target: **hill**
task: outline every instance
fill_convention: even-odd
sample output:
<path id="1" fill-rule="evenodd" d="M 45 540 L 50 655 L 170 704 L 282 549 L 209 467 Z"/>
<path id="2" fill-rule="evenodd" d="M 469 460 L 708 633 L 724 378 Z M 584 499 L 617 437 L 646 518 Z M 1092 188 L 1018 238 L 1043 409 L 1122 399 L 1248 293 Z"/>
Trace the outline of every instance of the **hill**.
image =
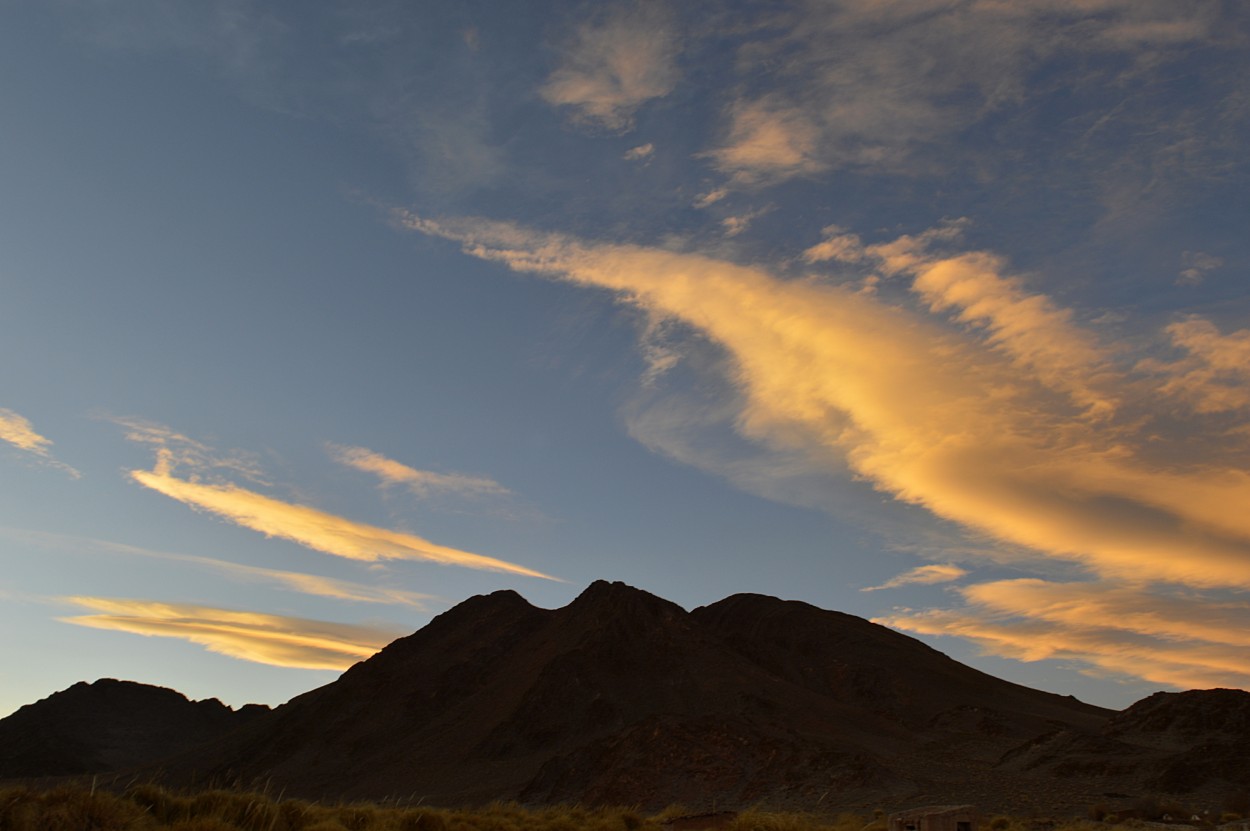
<path id="1" fill-rule="evenodd" d="M 1124 807 L 1150 794 L 1181 794 L 1215 803 L 1234 790 L 1250 791 L 1250 767 L 1240 757 L 1250 738 L 1250 693 L 1227 690 L 1158 693 L 1119 713 L 1008 682 L 967 667 L 910 637 L 850 615 L 754 594 L 739 594 L 691 611 L 623 584 L 599 581 L 562 609 L 540 609 L 511 590 L 470 598 L 326 684 L 268 712 L 232 713 L 217 702 L 190 702 L 170 690 L 158 691 L 166 711 L 142 701 L 134 684 L 109 707 L 81 703 L 126 682 L 80 684 L 0 721 L 0 744 L 25 735 L 3 775 L 134 768 L 173 785 L 210 782 L 279 788 L 289 795 L 335 799 L 413 799 L 437 806 L 474 806 L 497 800 L 633 805 L 652 810 L 677 801 L 697 810 L 751 806 L 827 810 L 924 803 L 975 803 L 984 810 L 1025 814 L 1082 813 L 1095 802 Z M 31 726 L 57 721 L 58 738 L 35 753 Z"/>
<path id="2" fill-rule="evenodd" d="M 194 702 L 172 689 L 112 679 L 102 679 L 90 684 L 81 682 L 37 702 L 25 706 L 0 721 L 0 778 L 57 776 L 110 772 L 135 767 L 198 746 L 267 712 L 270 708 L 252 704 L 235 711 L 214 698 Z"/>

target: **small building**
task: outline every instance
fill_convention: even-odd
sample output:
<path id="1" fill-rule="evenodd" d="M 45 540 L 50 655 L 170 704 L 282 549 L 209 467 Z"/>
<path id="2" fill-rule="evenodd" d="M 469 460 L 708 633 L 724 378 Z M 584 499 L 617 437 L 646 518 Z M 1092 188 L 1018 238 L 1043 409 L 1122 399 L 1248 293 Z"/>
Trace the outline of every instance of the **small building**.
<path id="1" fill-rule="evenodd" d="M 974 805 L 948 805 L 946 806 L 931 806 L 916 808 L 892 814 L 888 820 L 888 831 L 977 831 L 978 815 Z"/>

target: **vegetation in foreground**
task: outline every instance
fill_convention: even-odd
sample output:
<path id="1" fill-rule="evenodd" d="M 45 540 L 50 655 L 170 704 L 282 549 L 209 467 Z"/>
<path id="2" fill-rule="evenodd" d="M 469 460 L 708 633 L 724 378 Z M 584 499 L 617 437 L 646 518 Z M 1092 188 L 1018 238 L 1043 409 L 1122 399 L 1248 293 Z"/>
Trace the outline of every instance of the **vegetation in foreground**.
<path id="1" fill-rule="evenodd" d="M 219 790 L 180 793 L 146 783 L 119 793 L 79 786 L 61 786 L 45 789 L 17 786 L 0 788 L 0 831 L 274 831 L 649 831 L 664 831 L 691 826 L 685 809 L 674 805 L 655 815 L 646 815 L 628 808 L 587 808 L 575 805 L 532 808 L 501 802 L 474 811 L 367 803 L 329 804 L 271 797 L 262 793 Z M 835 817 L 753 810 L 723 816 L 717 826 L 725 831 L 885 831 L 884 813 L 879 810 L 871 817 L 843 813 Z M 1091 820 L 1029 821 L 1001 816 L 986 819 L 986 831 L 1107 831 L 1140 828 L 1147 823 L 1132 818 L 1120 823 L 1115 816 L 1097 817 L 1091 810 Z"/>

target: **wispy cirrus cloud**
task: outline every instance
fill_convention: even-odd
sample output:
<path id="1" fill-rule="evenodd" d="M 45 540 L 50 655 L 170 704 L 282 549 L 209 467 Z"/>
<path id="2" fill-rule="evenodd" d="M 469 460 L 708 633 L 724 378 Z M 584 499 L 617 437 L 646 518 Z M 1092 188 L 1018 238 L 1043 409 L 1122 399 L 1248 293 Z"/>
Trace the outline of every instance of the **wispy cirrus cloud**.
<path id="1" fill-rule="evenodd" d="M 330 622 L 181 603 L 75 596 L 64 600 L 95 613 L 61 618 L 65 623 L 150 636 L 179 638 L 204 646 L 210 651 L 238 659 L 276 666 L 296 668 L 341 670 L 369 657 L 404 633 L 393 629 Z"/>
<path id="2" fill-rule="evenodd" d="M 230 454 L 220 457 L 207 446 L 164 427 L 143 422 L 121 421 L 130 431 L 128 438 L 155 446 L 157 460 L 152 470 L 130 470 L 130 478 L 139 484 L 192 507 L 270 537 L 284 539 L 316 551 L 357 561 L 414 560 L 555 580 L 559 579 L 503 560 L 434 543 L 415 534 L 395 531 L 355 521 L 305 505 L 278 499 L 225 480 L 202 481 L 202 474 L 219 474 L 220 470 L 263 482 L 258 466 L 246 455 Z M 402 478 L 408 474 L 384 463 L 390 460 L 369 458 L 367 462 L 382 462 L 381 470 Z M 179 465 L 187 467 L 192 473 L 187 479 L 174 473 Z"/>
<path id="3" fill-rule="evenodd" d="M 339 463 L 357 470 L 375 475 L 380 479 L 383 485 L 397 485 L 405 487 L 416 496 L 424 497 L 437 493 L 448 493 L 465 496 L 506 495 L 510 491 L 491 478 L 457 473 L 443 473 L 416 469 L 363 447 L 339 445 L 330 443 L 327 448 L 332 458 Z"/>
<path id="4" fill-rule="evenodd" d="M 1177 277 L 1176 285 L 1195 286 L 1201 284 L 1205 279 L 1208 272 L 1218 269 L 1224 264 L 1223 259 L 1200 251 L 1186 251 L 1182 253 L 1181 262 L 1182 268 Z"/>
<path id="5" fill-rule="evenodd" d="M 1250 437 L 1222 425 L 1221 440 L 1205 448 L 1194 443 L 1207 425 L 1199 411 L 1184 425 L 1160 406 L 1160 390 L 1185 369 L 1140 372 L 1133 359 L 1107 347 L 1070 312 L 1010 273 L 1006 261 L 990 252 L 959 250 L 957 225 L 873 245 L 842 238 L 814 261 L 836 254 L 855 278 L 866 270 L 906 289 L 907 303 L 883 299 L 846 284 L 782 278 L 759 266 L 745 266 L 697 253 L 592 242 L 476 219 L 436 221 L 407 214 L 402 221 L 414 230 L 455 240 L 471 255 L 612 293 L 656 316 L 679 321 L 724 350 L 732 428 L 747 441 L 824 466 L 830 474 L 855 477 L 884 495 L 1034 557 L 1077 566 L 1105 581 L 1240 590 L 1250 589 L 1250 520 L 1240 507 L 1250 503 Z M 1203 347 L 1213 357 L 1232 345 L 1220 341 Z M 1250 381 L 1230 376 L 1224 382 L 1244 386 Z"/>
<path id="6" fill-rule="evenodd" d="M 59 461 L 52 456 L 50 449 L 53 442 L 36 431 L 28 419 L 10 409 L 0 408 L 0 441 L 6 442 L 38 459 L 41 464 L 61 470 L 74 478 L 81 478 L 81 473 L 72 467 Z"/>
<path id="7" fill-rule="evenodd" d="M 955 581 L 967 575 L 969 571 L 954 564 L 930 564 L 916 567 L 896 576 L 877 586 L 866 587 L 860 590 L 864 592 L 876 591 L 910 585 L 932 585 Z"/>
<path id="8" fill-rule="evenodd" d="M 922 611 L 903 610 L 873 619 L 879 623 L 919 634 L 957 636 L 976 642 L 985 653 L 1027 661 L 1056 659 L 1081 662 L 1089 674 L 1142 679 L 1179 688 L 1250 687 L 1250 603 L 1239 597 L 1225 598 L 1191 592 L 1179 592 L 1141 584 L 1107 582 L 1061 583 L 1035 579 L 1017 579 L 971 585 L 959 590 L 966 602 L 962 608 Z"/>
<path id="9" fill-rule="evenodd" d="M 655 148 L 653 143 L 648 143 L 636 146 L 630 149 L 623 154 L 622 159 L 629 161 L 637 161 L 644 162 L 650 159 L 654 154 Z"/>
<path id="10" fill-rule="evenodd" d="M 974 0 L 966 3 L 853 0 L 834 4 L 801 1 L 774 5 L 740 47 L 737 69 L 744 81 L 725 107 L 724 137 L 709 155 L 738 185 L 763 184 L 838 168 L 896 172 L 943 164 L 953 142 L 987 121 L 1021 111 L 1021 104 L 1049 94 L 1048 81 L 1039 81 L 1041 68 L 1068 72 L 1065 88 L 1080 94 L 1106 85 L 1128 86 L 1134 77 L 1147 76 L 1172 60 L 1185 58 L 1191 45 L 1218 43 L 1222 11 L 1217 3 L 1198 3 L 1181 8 L 1167 2 L 1124 0 L 1001 3 L 996 0 Z M 1133 117 L 1121 96 L 1114 106 L 1107 106 L 1085 137 L 1087 145 L 1109 121 Z M 1132 152 L 1166 153 L 1168 141 L 1162 140 Z"/>
<path id="11" fill-rule="evenodd" d="M 359 561 L 414 560 L 549 579 L 557 579 L 540 572 L 498 559 L 434 543 L 414 534 L 394 531 L 355 521 L 307 506 L 280 500 L 231 484 L 206 484 L 180 478 L 172 474 L 168 457 L 162 455 L 153 470 L 131 470 L 130 477 L 141 485 L 197 509 L 214 514 L 236 524 L 268 536 L 287 540 L 320 552 Z"/>
<path id="12" fill-rule="evenodd" d="M 640 2 L 616 7 L 599 18 L 579 25 L 564 50 L 560 63 L 538 92 L 549 104 L 570 108 L 575 121 L 615 132 L 623 132 L 632 128 L 636 111 L 647 101 L 667 95 L 675 86 L 679 75 L 676 62 L 679 45 L 672 18 L 659 3 Z"/>
<path id="13" fill-rule="evenodd" d="M 353 602 L 405 605 L 422 610 L 445 603 L 442 599 L 431 595 L 385 586 L 369 584 L 301 572 L 260 567 L 207 557 L 149 549 L 117 542 L 49 532 L 0 527 L 0 535 L 25 542 L 75 551 L 96 550 L 128 556 L 138 556 L 183 564 L 220 573 L 228 579 L 248 583 L 257 583 L 309 595 Z"/>

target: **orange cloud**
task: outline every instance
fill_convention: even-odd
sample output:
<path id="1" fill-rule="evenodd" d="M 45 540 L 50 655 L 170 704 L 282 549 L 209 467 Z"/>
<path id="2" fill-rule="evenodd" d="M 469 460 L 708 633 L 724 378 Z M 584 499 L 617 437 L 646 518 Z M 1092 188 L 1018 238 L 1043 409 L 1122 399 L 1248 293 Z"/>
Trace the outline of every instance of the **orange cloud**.
<path id="1" fill-rule="evenodd" d="M 1138 584 L 1056 583 L 1031 578 L 979 584 L 960 590 L 968 605 L 955 610 L 903 611 L 873 619 L 879 623 L 919 634 L 956 636 L 975 641 L 985 653 L 1026 661 L 1057 659 L 1085 664 L 1087 674 L 1140 678 L 1180 688 L 1250 687 L 1250 602 L 1165 592 Z"/>
<path id="2" fill-rule="evenodd" d="M 907 585 L 930 585 L 954 581 L 968 574 L 967 570 L 952 564 L 931 564 L 917 567 L 892 578 L 881 585 L 864 588 L 860 591 L 867 592 L 899 587 Z"/>
<path id="3" fill-rule="evenodd" d="M 394 630 L 184 604 L 142 600 L 71 597 L 66 601 L 99 613 L 60 619 L 71 624 L 152 636 L 180 638 L 204 646 L 213 652 L 252 662 L 294 668 L 341 670 L 372 655 L 403 633 Z"/>
<path id="4" fill-rule="evenodd" d="M 564 55 L 562 65 L 554 71 L 539 93 L 550 104 L 572 108 L 578 121 L 616 131 L 632 128 L 634 112 L 646 101 L 666 95 L 674 88 L 678 77 L 675 59 L 678 51 L 678 43 L 670 21 L 657 6 L 640 5 L 631 11 L 617 11 L 605 19 L 579 26 Z"/>
<path id="5" fill-rule="evenodd" d="M 1198 413 L 1221 413 L 1250 408 L 1250 329 L 1242 329 L 1228 335 L 1223 335 L 1214 324 L 1196 315 L 1192 315 L 1170 325 L 1166 329 L 1174 346 L 1186 352 L 1186 357 L 1172 363 L 1151 359 L 1144 360 L 1137 365 L 1145 371 L 1164 375 L 1161 392 L 1186 402 Z"/>
<path id="6" fill-rule="evenodd" d="M 162 450 L 155 470 L 134 470 L 129 474 L 138 483 L 199 510 L 207 511 L 242 526 L 269 536 L 288 540 L 317 551 L 350 559 L 370 562 L 391 559 L 421 560 L 456 566 L 550 579 L 558 579 L 524 567 L 494 558 L 436 544 L 416 535 L 389 530 L 351 520 L 306 506 L 282 501 L 230 484 L 206 484 L 176 477 L 171 473 L 169 456 Z"/>
<path id="7" fill-rule="evenodd" d="M 80 478 L 81 474 L 75 469 L 54 459 L 50 452 L 52 441 L 36 432 L 28 419 L 9 409 L 0 408 L 0 441 L 6 442 L 40 459 L 43 464 L 62 470 L 75 478 Z"/>
<path id="8" fill-rule="evenodd" d="M 329 444 L 328 448 L 333 458 L 340 463 L 358 470 L 378 476 L 385 485 L 404 485 L 416 496 L 423 497 L 439 491 L 469 496 L 478 495 L 502 495 L 510 492 L 491 478 L 456 474 L 446 474 L 415 469 L 366 448 Z"/>
<path id="9" fill-rule="evenodd" d="M 186 564 L 219 572 L 231 579 L 243 582 L 269 584 L 285 590 L 346 601 L 404 605 L 425 611 L 432 602 L 442 606 L 443 601 L 435 596 L 390 587 L 370 585 L 312 574 L 259 567 L 206 557 L 153 550 L 125 544 L 77 536 L 0 527 L 0 535 L 33 543 L 76 551 L 90 548 L 118 554 L 140 556 Z"/>
<path id="10" fill-rule="evenodd" d="M 820 135 L 818 128 L 801 109 L 766 99 L 738 103 L 731 109 L 729 137 L 724 145 L 707 153 L 719 169 L 732 175 L 738 183 L 753 184 L 815 173 L 828 167 L 816 157 Z"/>
<path id="11" fill-rule="evenodd" d="M 973 531 L 1050 557 L 1079 563 L 1098 575 L 1214 587 L 1250 588 L 1250 466 L 1243 451 L 1226 445 L 1220 455 L 1183 464 L 1158 462 L 1168 437 L 1148 417 L 1154 398 L 1140 382 L 1111 367 L 1107 352 L 1062 309 L 1003 272 L 1003 261 L 984 253 L 931 254 L 929 247 L 955 239 L 956 229 L 868 249 L 871 257 L 912 282 L 925 313 L 892 305 L 838 285 L 781 279 L 764 270 L 697 254 L 627 245 L 595 244 L 478 219 L 435 221 L 404 213 L 399 219 L 410 229 L 459 241 L 470 255 L 612 292 L 656 316 L 680 320 L 726 350 L 737 398 L 734 426 L 742 436 L 761 445 L 835 460 L 880 491 Z M 956 329 L 934 312 L 954 308 L 964 326 Z M 1131 399 L 1132 418 L 1118 415 Z"/>
<path id="12" fill-rule="evenodd" d="M 0 439 L 9 443 L 23 450 L 45 456 L 53 442 L 35 431 L 32 424 L 24 417 L 9 409 L 0 409 Z"/>

